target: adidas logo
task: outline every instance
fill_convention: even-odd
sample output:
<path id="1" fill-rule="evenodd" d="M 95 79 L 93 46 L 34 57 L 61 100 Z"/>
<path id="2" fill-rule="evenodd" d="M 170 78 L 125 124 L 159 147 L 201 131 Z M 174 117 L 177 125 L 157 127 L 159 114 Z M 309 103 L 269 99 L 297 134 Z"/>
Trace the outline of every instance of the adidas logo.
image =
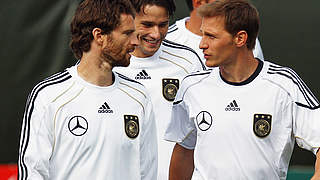
<path id="1" fill-rule="evenodd" d="M 145 70 L 142 70 L 141 72 L 137 74 L 135 78 L 136 80 L 147 79 L 151 79 L 151 78 L 147 73 Z"/>
<path id="2" fill-rule="evenodd" d="M 237 104 L 235 100 L 234 100 L 228 105 L 227 106 L 225 109 L 225 111 L 240 111 L 240 109 Z"/>
<path id="3" fill-rule="evenodd" d="M 99 108 L 98 113 L 113 113 L 113 112 L 112 108 L 111 110 L 109 106 L 106 102 Z"/>

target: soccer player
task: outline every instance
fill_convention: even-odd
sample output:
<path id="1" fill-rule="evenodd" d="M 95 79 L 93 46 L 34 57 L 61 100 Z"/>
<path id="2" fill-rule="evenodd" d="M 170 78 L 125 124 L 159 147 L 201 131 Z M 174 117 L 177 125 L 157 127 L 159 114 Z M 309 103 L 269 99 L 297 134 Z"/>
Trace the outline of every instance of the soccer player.
<path id="1" fill-rule="evenodd" d="M 289 68 L 255 58 L 252 51 L 259 28 L 259 19 L 257 10 L 245 0 L 217 0 L 212 3 L 202 6 L 198 11 L 202 18 L 201 30 L 203 35 L 200 45 L 209 67 L 218 67 L 209 72 L 195 73 L 186 77 L 183 81 L 173 105 L 172 117 L 165 134 L 165 139 L 177 142 L 173 151 L 170 167 L 170 180 L 183 179 L 195 179 L 199 180 L 218 179 L 229 180 L 233 179 L 242 180 L 285 180 L 290 159 L 295 141 L 300 147 L 310 151 L 317 156 L 315 172 L 313 179 L 319 179 L 320 167 L 319 161 L 320 155 L 318 151 L 320 144 L 320 110 L 319 102 L 295 71 Z"/>
<path id="2" fill-rule="evenodd" d="M 186 17 L 182 19 L 178 20 L 172 25 L 169 28 L 168 34 L 166 37 L 168 40 L 182 44 L 190 47 L 194 49 L 198 54 L 205 64 L 205 59 L 202 51 L 199 47 L 199 46 L 201 39 L 202 34 L 200 30 L 201 22 L 201 18 L 197 13 L 197 9 L 202 5 L 215 1 L 216 0 L 186 0 L 186 2 L 190 11 L 190 17 Z M 263 52 L 262 51 L 259 41 L 257 37 L 255 46 L 253 50 L 254 56 L 260 60 L 264 60 Z"/>
<path id="3" fill-rule="evenodd" d="M 154 108 L 158 134 L 159 162 L 158 170 L 159 170 L 158 180 L 167 180 L 170 160 L 174 143 L 168 142 L 163 139 L 164 132 L 171 115 L 172 103 L 182 80 L 186 75 L 194 71 L 204 70 L 205 66 L 204 65 L 197 55 L 191 48 L 164 40 L 168 30 L 169 18 L 173 15 L 175 8 L 174 0 L 137 0 L 134 2 L 137 13 L 135 20 L 135 24 L 137 29 L 139 44 L 133 53 L 132 52 L 131 62 L 128 68 L 115 68 L 116 71 L 121 73 L 144 84 L 150 93 Z"/>
<path id="4" fill-rule="evenodd" d="M 111 71 L 114 66 L 128 66 L 131 54 L 138 42 L 135 32 L 134 17 L 136 11 L 129 0 L 84 0 L 77 9 L 71 23 L 71 31 L 72 37 L 70 45 L 76 58 L 80 59 L 80 63 L 62 72 L 49 77 L 34 87 L 28 98 L 23 121 L 20 144 L 19 163 L 19 180 L 33 179 L 72 180 L 85 179 L 99 180 L 103 179 L 120 180 L 147 180 L 156 179 L 157 173 L 157 141 L 154 117 L 151 100 L 143 85 Z"/>

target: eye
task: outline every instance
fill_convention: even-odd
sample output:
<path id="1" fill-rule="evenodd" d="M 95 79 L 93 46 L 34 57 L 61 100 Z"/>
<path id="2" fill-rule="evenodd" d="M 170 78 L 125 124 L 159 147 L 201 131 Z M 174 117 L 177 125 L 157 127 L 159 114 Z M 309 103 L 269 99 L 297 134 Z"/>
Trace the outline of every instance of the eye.
<path id="1" fill-rule="evenodd" d="M 125 30 L 123 34 L 127 35 L 128 36 L 129 36 L 135 31 L 133 30 L 127 30 L 126 32 Z"/>
<path id="2" fill-rule="evenodd" d="M 142 24 L 143 26 L 148 28 L 153 26 L 154 24 L 150 22 L 142 22 Z"/>
<path id="3" fill-rule="evenodd" d="M 168 24 L 168 22 L 163 22 L 165 23 L 161 23 L 160 22 L 159 27 L 163 28 L 167 26 Z"/>
<path id="4" fill-rule="evenodd" d="M 211 39 L 215 39 L 217 37 L 212 34 L 206 33 L 205 32 L 205 36 L 206 36 Z"/>

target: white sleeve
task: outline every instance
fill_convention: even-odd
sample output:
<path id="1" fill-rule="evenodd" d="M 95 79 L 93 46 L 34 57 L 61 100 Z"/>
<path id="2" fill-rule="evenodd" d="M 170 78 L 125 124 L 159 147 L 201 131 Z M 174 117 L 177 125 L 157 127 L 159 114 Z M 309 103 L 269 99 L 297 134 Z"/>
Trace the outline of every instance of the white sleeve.
<path id="1" fill-rule="evenodd" d="M 299 146 L 300 147 L 313 152 L 315 155 L 320 145 L 320 110 L 319 106 L 314 108 L 306 107 L 304 107 L 300 105 L 294 104 L 293 107 L 293 111 L 294 127 L 293 131 L 296 139 L 296 141 Z"/>
<path id="2" fill-rule="evenodd" d="M 49 179 L 49 160 L 51 156 L 53 145 L 53 137 L 50 130 L 51 123 L 49 123 L 50 115 L 47 108 L 40 102 L 39 98 L 35 98 L 31 96 L 28 100 L 24 115 L 21 133 L 19 155 L 19 174 L 20 180 L 24 180 L 29 179 L 36 180 Z"/>
<path id="3" fill-rule="evenodd" d="M 259 41 L 257 37 L 255 46 L 253 50 L 254 57 L 259 59 L 263 61 L 264 61 L 264 58 L 262 49 Z"/>
<path id="4" fill-rule="evenodd" d="M 142 180 L 146 180 L 157 179 L 158 165 L 158 152 L 157 137 L 157 133 L 155 119 L 154 115 L 153 108 L 150 98 L 148 98 L 148 100 L 145 111 L 145 118 L 142 125 L 141 130 L 140 152 L 140 158 L 141 178 Z"/>
<path id="5" fill-rule="evenodd" d="M 193 121 L 190 117 L 188 108 L 183 100 L 176 100 L 180 98 L 177 98 L 174 103 L 172 110 L 171 119 L 167 127 L 165 134 L 165 140 L 170 141 L 176 142 L 188 149 L 194 149 L 196 142 L 196 129 Z M 182 92 L 181 90 L 177 95 L 177 97 L 179 97 L 179 93 L 183 93 Z"/>
<path id="6" fill-rule="evenodd" d="M 320 145 L 320 109 L 319 102 L 312 92 L 298 75 L 292 70 L 288 69 L 295 74 L 295 78 L 291 82 L 295 81 L 290 89 L 290 95 L 292 99 L 292 103 L 291 108 L 292 108 L 293 128 L 293 132 L 297 143 L 300 147 L 313 152 L 315 155 Z"/>

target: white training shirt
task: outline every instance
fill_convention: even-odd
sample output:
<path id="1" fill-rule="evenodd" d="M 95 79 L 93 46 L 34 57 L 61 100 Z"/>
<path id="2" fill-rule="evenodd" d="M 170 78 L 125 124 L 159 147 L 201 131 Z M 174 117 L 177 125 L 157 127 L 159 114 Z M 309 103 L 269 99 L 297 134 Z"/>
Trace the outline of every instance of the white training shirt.
<path id="1" fill-rule="evenodd" d="M 230 83 L 222 79 L 219 73 L 219 68 L 215 68 L 210 72 L 203 72 L 190 75 L 184 79 L 174 102 L 171 121 L 165 134 L 165 139 L 179 143 L 186 148 L 194 150 L 194 158 L 195 168 L 192 180 L 211 180 L 215 179 L 232 180 L 285 180 L 289 163 L 295 142 L 301 147 L 316 153 L 320 144 L 320 113 L 319 102 L 302 80 L 292 69 L 267 62 L 259 61 L 259 65 L 256 71 L 249 79 L 242 83 Z"/>
<path id="2" fill-rule="evenodd" d="M 202 49 L 199 48 L 200 40 L 201 42 L 202 37 L 198 35 L 193 33 L 186 28 L 186 21 L 187 21 L 191 18 L 189 17 L 185 17 L 185 18 L 178 20 L 173 24 L 170 26 L 167 34 L 166 39 L 190 47 L 195 50 L 202 60 L 204 64 L 206 60 L 205 60 Z M 255 47 L 253 50 L 254 57 L 255 57 L 261 60 L 264 60 L 264 58 L 261 46 L 259 41 L 257 37 Z"/>
<path id="3" fill-rule="evenodd" d="M 117 67 L 113 70 L 127 76 L 130 78 L 140 82 L 145 86 L 150 94 L 153 103 L 158 134 L 158 141 L 159 152 L 158 160 L 159 164 L 158 169 L 158 180 L 168 180 L 168 175 L 169 167 L 172 151 L 175 143 L 168 142 L 163 139 L 165 129 L 170 119 L 172 105 L 177 89 L 178 89 L 183 78 L 190 73 L 196 71 L 203 70 L 205 67 L 194 51 L 187 47 L 164 40 L 162 44 L 157 52 L 153 56 L 146 58 L 140 58 L 132 56 L 130 60 L 130 65 L 127 67 Z"/>
<path id="4" fill-rule="evenodd" d="M 73 66 L 65 71 L 57 74 L 46 79 L 34 87 L 28 98 L 22 126 L 19 159 L 19 180 L 29 179 L 36 180 L 44 179 L 59 180 L 74 180 L 105 179 L 118 180 L 122 179 L 139 180 L 146 180 L 155 179 L 157 174 L 157 141 L 155 123 L 151 100 L 144 87 L 139 83 L 114 73 L 114 82 L 111 86 L 101 87 L 88 83 L 79 77 L 77 71 L 77 66 Z"/>

